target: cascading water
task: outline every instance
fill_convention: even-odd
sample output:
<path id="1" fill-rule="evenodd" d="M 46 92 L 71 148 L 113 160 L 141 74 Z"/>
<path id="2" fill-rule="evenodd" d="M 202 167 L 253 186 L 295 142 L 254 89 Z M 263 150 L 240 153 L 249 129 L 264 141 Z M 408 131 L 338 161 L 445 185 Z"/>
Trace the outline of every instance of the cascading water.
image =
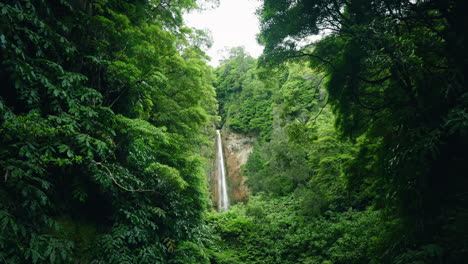
<path id="1" fill-rule="evenodd" d="M 217 130 L 217 155 L 218 179 L 218 210 L 221 211 L 227 211 L 229 207 L 229 200 L 227 192 L 226 176 L 224 164 L 224 159 L 222 146 L 221 135 L 219 130 Z"/>

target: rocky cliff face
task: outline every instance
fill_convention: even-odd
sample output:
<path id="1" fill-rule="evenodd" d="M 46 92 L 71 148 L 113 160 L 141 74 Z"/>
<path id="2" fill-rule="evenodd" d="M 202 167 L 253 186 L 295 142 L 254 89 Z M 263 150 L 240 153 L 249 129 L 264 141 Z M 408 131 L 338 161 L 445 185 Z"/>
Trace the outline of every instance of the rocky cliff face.
<path id="1" fill-rule="evenodd" d="M 248 198 L 249 191 L 245 183 L 248 178 L 242 175 L 242 167 L 247 161 L 253 149 L 253 143 L 255 138 L 223 130 L 222 132 L 223 138 L 224 154 L 226 163 L 227 177 L 230 192 L 230 196 L 233 203 L 238 202 L 245 202 Z"/>
<path id="2" fill-rule="evenodd" d="M 253 149 L 253 145 L 255 138 L 231 132 L 224 129 L 221 132 L 226 171 L 229 196 L 231 204 L 238 202 L 247 202 L 249 191 L 245 183 L 248 178 L 242 175 L 242 167 L 247 161 L 249 156 Z M 211 188 L 211 195 L 213 202 L 213 207 L 217 208 L 218 202 L 218 181 L 217 183 L 218 175 L 218 168 L 215 160 L 213 160 L 213 166 L 208 175 Z"/>

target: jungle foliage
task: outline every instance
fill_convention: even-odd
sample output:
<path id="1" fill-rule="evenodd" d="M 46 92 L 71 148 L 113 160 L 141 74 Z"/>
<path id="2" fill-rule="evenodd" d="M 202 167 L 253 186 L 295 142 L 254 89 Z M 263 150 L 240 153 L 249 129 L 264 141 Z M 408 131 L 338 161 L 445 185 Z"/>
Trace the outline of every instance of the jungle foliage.
<path id="1" fill-rule="evenodd" d="M 219 114 L 221 117 L 221 122 L 218 126 L 223 126 L 235 132 L 258 136 L 263 140 L 267 140 L 270 138 L 272 119 L 273 121 L 271 100 L 275 83 L 262 81 L 258 77 L 259 72 L 256 60 L 246 53 L 243 47 L 235 47 L 230 50 L 227 58 L 222 61 L 220 66 L 216 68 L 215 72 L 216 78 L 215 86 L 217 99 L 219 103 Z"/>
<path id="2" fill-rule="evenodd" d="M 463 223 L 467 222 L 468 210 L 466 184 L 468 131 L 467 113 L 468 99 L 466 77 L 468 73 L 467 55 L 463 50 L 467 47 L 468 25 L 464 2 L 456 0 L 403 1 L 393 0 L 365 1 L 358 0 L 311 1 L 265 0 L 260 12 L 262 28 L 260 40 L 266 46 L 262 60 L 264 64 L 272 66 L 278 61 L 292 59 L 303 59 L 313 68 L 321 71 L 329 76 L 326 85 L 329 96 L 328 102 L 336 116 L 336 127 L 343 136 L 355 140 L 362 140 L 357 157 L 351 161 L 345 173 L 355 191 L 372 193 L 375 206 L 383 208 L 400 220 L 399 226 L 393 230 L 393 236 L 386 245 L 387 249 L 383 254 L 382 262 L 391 263 L 425 262 L 434 263 L 462 263 L 466 258 L 468 249 L 465 243 L 468 233 Z M 321 41 L 300 46 L 298 41 L 306 36 L 325 30 L 329 32 Z M 432 259 L 419 253 L 428 248 L 436 248 Z"/>
<path id="3" fill-rule="evenodd" d="M 0 191 L 0 263 L 149 263 L 176 262 L 184 255 L 175 252 L 178 245 L 202 244 L 204 226 L 201 217 L 209 206 L 205 177 L 205 164 L 201 149 L 211 147 L 207 127 L 213 122 L 216 111 L 215 91 L 212 85 L 213 76 L 202 48 L 210 43 L 204 33 L 183 26 L 182 13 L 197 7 L 194 1 L 56 1 L 6 1 L 0 2 L 0 143 L 0 168 L 2 176 Z"/>
<path id="4" fill-rule="evenodd" d="M 199 8 L 195 0 L 53 0 L 3 0 L 0 7 L 0 263 L 99 263 L 296 264 L 464 263 L 468 257 L 468 194 L 467 190 L 468 100 L 466 77 L 468 73 L 468 21 L 463 0 L 264 0 L 258 12 L 261 24 L 259 40 L 265 47 L 263 55 L 255 60 L 242 48 L 234 48 L 215 70 L 206 65 L 208 59 L 203 50 L 211 44 L 207 33 L 184 26 L 183 13 Z M 258 138 L 257 142 L 243 170 L 251 195 L 247 203 L 234 205 L 228 212 L 214 213 L 208 194 L 206 176 L 213 146 L 214 125 Z M 314 42 L 309 36 L 323 33 L 322 39 Z"/>
<path id="5" fill-rule="evenodd" d="M 242 173 L 248 177 L 247 185 L 252 193 L 247 204 L 236 204 L 229 212 L 208 215 L 207 222 L 217 236 L 221 245 L 217 250 L 222 263 L 380 263 L 378 256 L 382 247 L 384 237 L 395 224 L 397 220 L 386 215 L 384 211 L 372 207 L 368 199 L 372 194 L 350 191 L 346 168 L 358 154 L 359 144 L 342 139 L 334 127 L 335 118 L 327 102 L 328 98 L 324 85 L 327 76 L 312 70 L 303 63 L 286 63 L 272 75 L 266 76 L 261 73 L 266 69 L 257 69 L 259 79 L 275 87 L 269 102 L 271 106 L 269 114 L 272 118 L 271 126 L 266 128 L 271 136 L 267 141 L 259 139 Z M 242 101 L 233 101 L 231 107 L 242 109 Z M 224 81 L 219 77 L 218 82 Z M 226 120 L 230 119 L 229 112 Z"/>
<path id="6" fill-rule="evenodd" d="M 388 0 L 371 1 L 355 0 L 265 0 L 258 13 L 261 20 L 260 42 L 266 47 L 258 63 L 272 73 L 279 72 L 279 92 L 272 97 L 274 119 L 272 125 L 271 140 L 256 147 L 246 166 L 249 186 L 254 194 L 249 204 L 217 217 L 216 221 L 223 223 L 218 232 L 225 240 L 226 248 L 234 248 L 244 263 L 464 263 L 468 256 L 467 238 L 468 206 L 467 177 L 468 99 L 466 78 L 468 74 L 466 49 L 468 36 L 468 22 L 463 1 L 416 0 L 412 1 Z M 311 96 L 317 88 L 302 71 L 310 68 L 315 79 L 323 81 L 324 95 Z M 347 225 L 345 219 L 352 219 L 359 232 L 354 232 L 352 227 L 328 229 L 327 225 Z M 308 37 L 320 33 L 325 35 L 315 43 Z M 312 239 L 293 237 L 306 231 Z M 236 236 L 236 223 L 246 231 Z M 309 249 L 293 253 L 297 245 Z M 294 72 L 303 78 L 300 82 L 294 81 Z M 338 246 L 344 241 L 348 241 L 348 248 Z M 308 255 L 314 245 L 316 254 Z M 277 227 L 277 222 L 283 222 L 283 226 Z M 358 245 L 367 245 L 361 251 Z"/>

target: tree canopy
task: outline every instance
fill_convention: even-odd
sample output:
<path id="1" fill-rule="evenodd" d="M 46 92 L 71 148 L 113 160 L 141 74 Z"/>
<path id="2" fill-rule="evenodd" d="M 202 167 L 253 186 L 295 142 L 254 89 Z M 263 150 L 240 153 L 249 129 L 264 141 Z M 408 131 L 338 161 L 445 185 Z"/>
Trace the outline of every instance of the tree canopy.
<path id="1" fill-rule="evenodd" d="M 232 48 L 219 67 L 211 68 L 204 50 L 212 44 L 208 33 L 184 25 L 183 14 L 207 5 L 216 5 L 219 1 L 171 0 L 102 0 L 84 1 L 7 0 L 0 2 L 0 206 L 0 263 L 82 263 L 263 264 L 464 263 L 468 257 L 468 178 L 468 113 L 467 65 L 468 17 L 462 0 L 264 0 L 257 13 L 262 26 L 258 39 L 264 46 L 264 52 L 257 60 L 240 47 Z M 240 171 L 250 192 L 247 202 L 234 204 L 228 212 L 215 212 L 207 181 L 213 168 L 215 127 L 256 139 L 252 152 Z"/>

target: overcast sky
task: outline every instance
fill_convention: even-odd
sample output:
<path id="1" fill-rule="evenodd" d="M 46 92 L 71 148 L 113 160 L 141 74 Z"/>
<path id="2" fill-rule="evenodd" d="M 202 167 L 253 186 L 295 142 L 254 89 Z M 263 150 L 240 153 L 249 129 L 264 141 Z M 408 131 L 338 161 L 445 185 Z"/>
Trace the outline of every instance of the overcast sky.
<path id="1" fill-rule="evenodd" d="M 226 53 L 226 47 L 244 46 L 249 54 L 256 58 L 261 54 L 263 49 L 256 41 L 256 36 L 259 32 L 259 24 L 255 12 L 260 3 L 258 0 L 220 0 L 220 4 L 218 8 L 199 12 L 194 12 L 184 15 L 186 25 L 199 29 L 208 29 L 211 33 L 214 42 L 212 48 L 206 52 L 212 59 L 209 64 L 213 66 L 218 66 L 220 60 Z"/>

